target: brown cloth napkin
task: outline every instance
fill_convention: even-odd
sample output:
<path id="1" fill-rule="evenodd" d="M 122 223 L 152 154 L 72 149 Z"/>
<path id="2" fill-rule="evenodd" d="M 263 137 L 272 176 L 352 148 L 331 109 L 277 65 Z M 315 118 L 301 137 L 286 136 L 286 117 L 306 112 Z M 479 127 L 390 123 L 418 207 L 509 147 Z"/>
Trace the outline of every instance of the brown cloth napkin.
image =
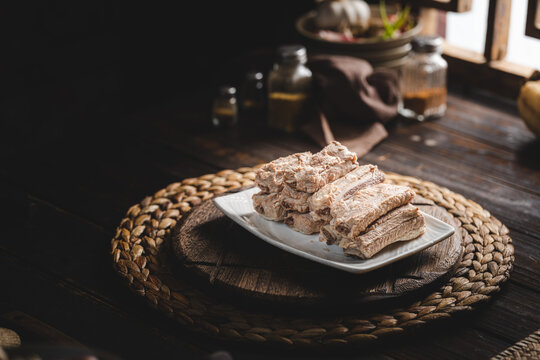
<path id="1" fill-rule="evenodd" d="M 315 56 L 310 59 L 307 65 L 313 72 L 315 99 L 317 106 L 317 113 L 311 121 L 303 127 L 304 131 L 323 147 L 335 139 L 356 153 L 360 157 L 369 152 L 371 148 L 389 135 L 382 124 L 387 122 L 397 115 L 397 108 L 400 94 L 397 74 L 393 71 L 385 69 L 374 69 L 367 61 L 355 58 L 342 56 Z"/>

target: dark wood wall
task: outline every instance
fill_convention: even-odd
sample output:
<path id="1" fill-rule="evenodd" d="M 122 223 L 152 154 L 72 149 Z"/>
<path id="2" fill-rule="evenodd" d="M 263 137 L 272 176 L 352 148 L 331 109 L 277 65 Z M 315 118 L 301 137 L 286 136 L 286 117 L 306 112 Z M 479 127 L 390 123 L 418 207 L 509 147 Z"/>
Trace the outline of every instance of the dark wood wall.
<path id="1" fill-rule="evenodd" d="M 139 108 L 174 98 L 185 98 L 187 103 L 196 94 L 212 91 L 216 85 L 233 81 L 238 77 L 234 72 L 234 58 L 259 48 L 271 49 L 279 44 L 294 40 L 294 19 L 314 6 L 313 0 L 280 1 L 203 1 L 158 3 L 154 2 L 64 1 L 29 1 L 4 3 L 0 8 L 0 15 L 3 40 L 0 94 L 1 140 L 3 153 L 13 151 L 21 142 L 30 145 L 65 131 L 99 134 L 110 132 L 112 128 L 121 126 L 122 114 L 133 112 Z"/>

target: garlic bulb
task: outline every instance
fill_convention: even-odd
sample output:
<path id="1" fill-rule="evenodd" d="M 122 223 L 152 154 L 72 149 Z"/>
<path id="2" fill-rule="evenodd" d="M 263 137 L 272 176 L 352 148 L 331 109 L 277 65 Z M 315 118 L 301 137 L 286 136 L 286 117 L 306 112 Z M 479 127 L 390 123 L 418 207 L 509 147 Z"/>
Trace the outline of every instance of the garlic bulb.
<path id="1" fill-rule="evenodd" d="M 314 18 L 316 26 L 321 29 L 331 29 L 340 30 L 353 28 L 359 32 L 363 32 L 369 28 L 370 18 L 370 7 L 364 0 L 338 0 L 334 1 L 330 0 L 326 0 L 321 3 Z"/>

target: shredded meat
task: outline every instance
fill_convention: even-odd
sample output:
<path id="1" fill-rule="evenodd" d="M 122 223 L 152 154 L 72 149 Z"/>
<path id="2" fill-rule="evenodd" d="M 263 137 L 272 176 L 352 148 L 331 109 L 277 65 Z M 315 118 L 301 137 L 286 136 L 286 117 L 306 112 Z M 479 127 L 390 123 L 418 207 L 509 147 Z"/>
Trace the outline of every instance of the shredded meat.
<path id="1" fill-rule="evenodd" d="M 284 175 L 284 181 L 292 188 L 298 191 L 313 193 L 320 189 L 327 184 L 338 179 L 358 167 L 357 158 L 356 154 L 350 151 L 338 142 L 334 141 L 317 153 L 313 155 L 308 163 L 297 168 L 296 171 L 287 171 Z"/>
<path id="2" fill-rule="evenodd" d="M 302 214 L 295 212 L 289 212 L 283 222 L 293 229 L 302 233 L 307 234 L 313 234 L 319 232 L 322 225 L 324 225 L 324 221 L 317 220 L 313 219 L 309 213 Z"/>
<path id="3" fill-rule="evenodd" d="M 255 182 L 261 190 L 267 193 L 273 193 L 281 191 L 283 186 L 283 178 L 285 173 L 298 171 L 301 168 L 307 166 L 310 162 L 313 155 L 309 152 L 302 153 L 299 153 L 279 158 L 262 166 L 262 167 L 257 170 Z"/>
<path id="4" fill-rule="evenodd" d="M 277 193 L 273 193 L 269 194 L 260 192 L 253 195 L 252 197 L 254 208 L 257 212 L 267 219 L 275 221 L 280 221 L 284 219 L 286 214 L 286 210 L 282 207 L 279 201 L 279 197 Z"/>
<path id="5" fill-rule="evenodd" d="M 297 191 L 293 189 L 288 185 L 284 184 L 283 188 L 279 195 L 279 199 L 282 205 L 286 210 L 291 211 L 295 211 L 301 213 L 305 213 L 309 212 L 309 201 L 311 194 L 309 193 Z"/>
<path id="6" fill-rule="evenodd" d="M 377 166 L 371 165 L 365 165 L 359 167 L 337 180 L 328 184 L 313 194 L 309 201 L 309 207 L 313 217 L 326 220 L 327 222 L 331 220 L 330 211 L 330 206 L 335 202 L 353 195 L 356 191 L 375 184 L 381 183 L 385 180 L 385 176 L 383 172 L 378 170 Z"/>

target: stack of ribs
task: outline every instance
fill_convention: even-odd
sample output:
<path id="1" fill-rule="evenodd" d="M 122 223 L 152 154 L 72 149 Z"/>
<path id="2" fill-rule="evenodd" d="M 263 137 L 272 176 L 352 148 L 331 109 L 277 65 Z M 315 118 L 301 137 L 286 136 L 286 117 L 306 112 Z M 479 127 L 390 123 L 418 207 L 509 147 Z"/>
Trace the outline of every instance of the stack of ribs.
<path id="1" fill-rule="evenodd" d="M 310 212 L 309 201 L 313 194 L 328 184 L 331 183 L 358 168 L 357 156 L 338 142 L 333 142 L 314 155 L 309 152 L 295 154 L 275 160 L 261 167 L 257 172 L 255 180 L 261 192 L 253 196 L 254 209 L 268 220 L 283 221 L 292 228 L 297 231 L 308 234 L 317 233 L 326 222 L 320 218 L 314 218 Z"/>
<path id="2" fill-rule="evenodd" d="M 343 248 L 345 253 L 362 258 L 369 258 L 387 246 L 397 241 L 411 240 L 425 233 L 425 221 L 418 209 L 410 204 L 415 195 L 413 191 L 406 187 L 386 184 L 377 184 L 365 188 L 333 203 L 330 210 L 331 218 L 330 222 L 321 229 L 320 240 L 330 244 L 336 244 Z"/>
<path id="3" fill-rule="evenodd" d="M 397 241 L 414 239 L 424 232 L 424 219 L 416 207 L 409 204 L 415 195 L 409 188 L 381 183 L 385 180 L 385 175 L 374 165 L 358 165 L 356 155 L 337 142 L 332 142 L 319 153 L 313 154 L 308 152 L 295 154 L 275 160 L 261 167 L 256 173 L 256 183 L 262 191 L 252 196 L 255 210 L 269 220 L 282 221 L 293 229 L 306 234 L 320 233 L 320 240 L 329 244 L 336 244 L 343 248 L 345 253 L 363 258 L 369 258 L 386 246 Z"/>

